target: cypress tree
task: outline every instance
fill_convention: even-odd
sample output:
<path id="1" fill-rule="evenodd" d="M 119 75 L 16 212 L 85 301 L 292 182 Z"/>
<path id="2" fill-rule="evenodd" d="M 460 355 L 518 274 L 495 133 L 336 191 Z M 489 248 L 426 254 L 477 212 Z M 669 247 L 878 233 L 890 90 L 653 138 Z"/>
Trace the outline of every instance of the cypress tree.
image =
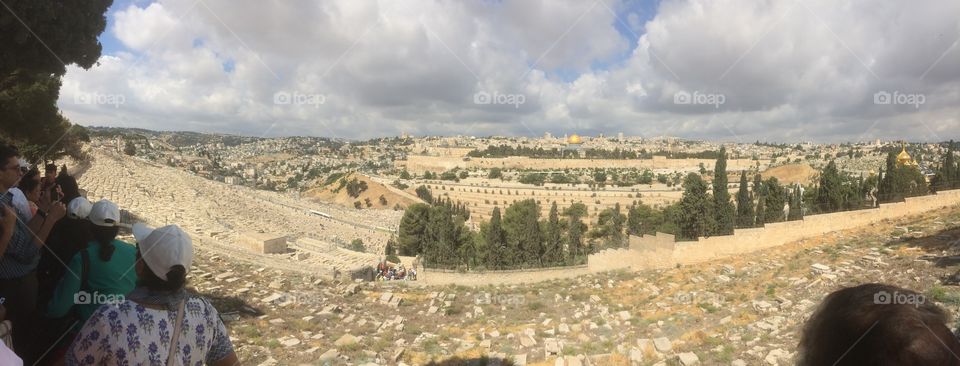
<path id="1" fill-rule="evenodd" d="M 505 234 L 502 227 L 501 216 L 499 207 L 494 207 L 484 238 L 488 255 L 488 265 L 496 268 L 500 268 L 506 264 L 506 241 Z"/>
<path id="2" fill-rule="evenodd" d="M 743 171 L 740 180 L 740 186 L 736 197 L 737 203 L 737 227 L 742 228 L 749 228 L 754 226 L 754 208 L 752 198 L 749 191 L 747 175 L 746 171 Z"/>
<path id="3" fill-rule="evenodd" d="M 568 224 L 567 243 L 570 261 L 571 264 L 575 264 L 583 254 L 582 245 L 582 237 L 586 225 L 581 221 L 581 216 L 586 214 L 585 207 L 581 204 L 573 203 L 565 212 L 569 218 L 568 217 L 569 226 Z"/>
<path id="4" fill-rule="evenodd" d="M 635 204 L 630 207 L 628 211 L 627 226 L 627 231 L 629 235 L 633 235 L 637 236 L 642 235 L 642 230 L 639 210 L 636 204 Z"/>
<path id="5" fill-rule="evenodd" d="M 680 213 L 678 225 L 681 239 L 695 240 L 699 237 L 708 234 L 709 229 L 707 216 L 709 212 L 709 199 L 707 196 L 707 185 L 697 173 L 690 173 L 685 179 L 683 184 L 684 192 L 680 202 Z"/>
<path id="6" fill-rule="evenodd" d="M 548 260 L 549 264 L 560 264 L 563 260 L 563 245 L 561 237 L 558 208 L 555 200 L 551 206 L 547 222 L 546 237 L 546 247 L 549 253 Z"/>
<path id="7" fill-rule="evenodd" d="M 786 193 L 784 187 L 780 185 L 776 177 L 771 177 L 763 184 L 764 188 L 764 193 L 765 205 L 764 212 L 765 218 L 764 222 L 766 223 L 779 222 L 784 220 L 783 210 L 787 199 Z"/>
<path id="8" fill-rule="evenodd" d="M 718 158 L 715 165 L 713 182 L 714 216 L 715 225 L 714 235 L 729 235 L 733 234 L 735 219 L 735 209 L 732 203 L 728 188 L 728 179 L 726 169 L 726 160 L 727 160 L 725 147 L 721 147 Z"/>
<path id="9" fill-rule="evenodd" d="M 756 227 L 763 227 L 765 222 L 765 217 L 766 201 L 764 197 L 764 189 L 761 174 L 756 174 L 754 178 L 754 183 L 752 192 L 754 197 L 757 201 L 756 206 L 756 213 L 754 222 Z"/>
<path id="10" fill-rule="evenodd" d="M 406 256 L 415 256 L 422 253 L 422 246 L 426 239 L 426 229 L 429 219 L 429 206 L 425 204 L 414 204 L 407 207 L 401 220 L 399 229 L 398 238 L 399 254 Z"/>
<path id="11" fill-rule="evenodd" d="M 819 212 L 834 212 L 842 210 L 844 205 L 844 194 L 842 184 L 842 180 L 838 171 L 835 161 L 831 160 L 821 173 L 817 192 L 816 207 Z"/>

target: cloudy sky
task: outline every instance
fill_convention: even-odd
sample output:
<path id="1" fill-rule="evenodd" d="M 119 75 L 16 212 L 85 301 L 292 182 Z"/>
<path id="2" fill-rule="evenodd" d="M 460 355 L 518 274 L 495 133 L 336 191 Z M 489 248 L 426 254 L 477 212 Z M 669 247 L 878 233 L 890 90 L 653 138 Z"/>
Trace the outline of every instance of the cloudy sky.
<path id="1" fill-rule="evenodd" d="M 59 106 L 72 121 L 87 125 L 229 133 L 259 136 L 313 135 L 356 139 L 407 133 L 417 135 L 561 135 L 566 133 L 703 138 L 726 141 L 859 141 L 879 138 L 937 141 L 960 137 L 960 0 L 891 1 L 859 0 L 544 0 L 410 1 L 116 0 L 107 15 L 109 24 L 101 39 L 105 49 L 98 65 L 88 70 L 70 67 L 64 79 Z"/>

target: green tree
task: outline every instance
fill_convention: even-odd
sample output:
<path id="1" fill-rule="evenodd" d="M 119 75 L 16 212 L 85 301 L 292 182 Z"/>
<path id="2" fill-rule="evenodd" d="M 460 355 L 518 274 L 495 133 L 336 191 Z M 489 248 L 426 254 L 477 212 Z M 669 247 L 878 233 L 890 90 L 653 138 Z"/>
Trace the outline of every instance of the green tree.
<path id="1" fill-rule="evenodd" d="M 627 219 L 627 231 L 628 235 L 633 235 L 637 236 L 642 235 L 642 223 L 640 215 L 640 211 L 637 204 L 633 204 L 628 210 Z"/>
<path id="2" fill-rule="evenodd" d="M 600 238 L 604 239 L 606 246 L 615 248 L 623 246 L 626 241 L 623 234 L 624 224 L 628 219 L 621 213 L 619 202 L 614 206 L 616 207 L 605 209 L 599 213 L 597 224 L 593 232 L 592 236 L 596 238 Z"/>
<path id="3" fill-rule="evenodd" d="M 795 187 L 789 194 L 790 198 L 789 203 L 788 220 L 803 220 L 803 199 L 801 190 L 799 186 L 795 186 Z"/>
<path id="4" fill-rule="evenodd" d="M 780 185 L 778 179 L 775 177 L 770 177 L 763 184 L 763 196 L 765 201 L 764 214 L 764 223 L 780 222 L 784 220 L 783 210 L 785 206 L 787 197 L 784 187 Z"/>
<path id="5" fill-rule="evenodd" d="M 362 240 L 358 238 L 351 241 L 350 249 L 354 251 L 363 253 L 366 252 L 366 248 Z"/>
<path id="6" fill-rule="evenodd" d="M 725 147 L 721 147 L 719 157 L 716 161 L 714 172 L 713 186 L 714 212 L 715 230 L 711 233 L 714 235 L 733 235 L 736 212 L 728 190 L 728 179 L 726 169 L 726 163 L 727 157 Z"/>
<path id="7" fill-rule="evenodd" d="M 421 199 L 429 204 L 433 204 L 433 199 L 432 195 L 430 191 L 426 186 L 422 185 L 415 189 L 415 191 L 417 196 Z"/>
<path id="8" fill-rule="evenodd" d="M 512 204 L 505 211 L 503 219 L 503 225 L 507 240 L 509 253 L 513 259 L 513 265 L 542 264 L 543 242 L 539 225 L 539 208 L 535 200 L 527 199 Z"/>
<path id="9" fill-rule="evenodd" d="M 501 219 L 501 215 L 499 207 L 494 207 L 487 229 L 484 233 L 484 240 L 487 250 L 488 264 L 493 267 L 498 268 L 504 266 L 508 263 L 506 235 L 503 229 Z"/>
<path id="10" fill-rule="evenodd" d="M 710 226 L 708 216 L 710 214 L 709 203 L 709 198 L 707 192 L 707 185 L 699 175 L 695 173 L 690 173 L 684 180 L 683 186 L 684 192 L 680 201 L 680 220 L 677 224 L 680 230 L 679 238 L 689 240 L 695 240 L 699 237 L 707 235 Z"/>
<path id="11" fill-rule="evenodd" d="M 562 263 L 564 258 L 562 236 L 560 224 L 558 207 L 556 201 L 554 201 L 551 206 L 546 227 L 545 237 L 546 241 L 545 245 L 548 250 L 548 260 L 551 265 Z"/>
<path id="12" fill-rule="evenodd" d="M 929 193 L 929 188 L 924 177 L 916 167 L 899 164 L 896 159 L 898 155 L 892 150 L 887 156 L 885 173 L 880 181 L 878 197 L 881 203 L 902 201 L 906 197 L 910 197 L 922 195 Z"/>
<path id="13" fill-rule="evenodd" d="M 500 179 L 502 176 L 502 170 L 499 168 L 491 168 L 488 173 L 488 178 L 491 179 Z"/>
<path id="14" fill-rule="evenodd" d="M 395 237 L 391 236 L 388 240 L 385 247 L 385 255 L 388 256 L 393 256 L 397 254 L 397 245 Z"/>
<path id="15" fill-rule="evenodd" d="M 747 174 L 744 170 L 741 174 L 739 189 L 736 196 L 737 204 L 737 227 L 742 228 L 749 228 L 754 226 L 754 208 L 752 196 L 749 191 Z"/>
<path id="16" fill-rule="evenodd" d="M 400 255 L 409 256 L 415 256 L 422 253 L 423 244 L 427 239 L 426 234 L 426 230 L 429 219 L 430 206 L 418 203 L 408 206 L 405 211 L 400 223 L 398 237 L 398 243 Z"/>
<path id="17" fill-rule="evenodd" d="M 766 207 L 766 200 L 764 197 L 764 190 L 761 174 L 755 174 L 752 190 L 753 195 L 756 200 L 756 211 L 754 223 L 755 227 L 760 227 L 764 226 L 766 215 L 765 211 Z"/>
<path id="18" fill-rule="evenodd" d="M 931 186 L 936 190 L 947 190 L 956 188 L 960 188 L 960 165 L 957 164 L 954 154 L 954 143 L 952 139 L 949 143 L 947 150 L 943 157 L 943 160 L 935 175 L 931 181 Z"/>
<path id="19" fill-rule="evenodd" d="M 844 206 L 844 195 L 843 180 L 838 171 L 835 161 L 831 160 L 821 173 L 820 176 L 816 199 L 816 210 L 819 212 L 833 212 L 840 211 Z"/>
<path id="20" fill-rule="evenodd" d="M 568 217 L 567 248 L 569 255 L 569 264 L 575 264 L 585 254 L 583 251 L 583 234 L 586 229 L 586 224 L 583 223 L 581 218 L 586 215 L 586 206 L 581 203 L 574 203 L 568 208 L 564 210 L 564 214 Z"/>
<path id="21" fill-rule="evenodd" d="M 111 0 L 56 2 L 34 1 L 14 1 L 5 3 L 0 9 L 0 138 L 17 144 L 25 158 L 36 163 L 46 159 L 55 159 L 65 155 L 80 157 L 80 143 L 89 139 L 85 128 L 72 124 L 61 115 L 56 105 L 63 76 L 67 65 L 72 64 L 88 69 L 100 58 L 101 46 L 97 38 L 106 27 L 105 13 L 111 4 Z"/>

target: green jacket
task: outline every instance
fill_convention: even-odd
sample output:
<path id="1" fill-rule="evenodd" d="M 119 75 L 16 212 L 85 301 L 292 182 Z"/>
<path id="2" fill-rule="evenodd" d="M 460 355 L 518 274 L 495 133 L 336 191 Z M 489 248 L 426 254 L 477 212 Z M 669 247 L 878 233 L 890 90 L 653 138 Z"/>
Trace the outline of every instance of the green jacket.
<path id="1" fill-rule="evenodd" d="M 79 313 L 81 324 L 87 320 L 101 305 L 108 305 L 118 303 L 124 300 L 123 296 L 135 288 L 137 276 L 135 265 L 136 248 L 128 243 L 114 239 L 113 244 L 115 248 L 109 261 L 102 261 L 99 255 L 101 244 L 96 241 L 91 241 L 85 250 L 89 255 L 90 263 L 87 288 L 81 293 L 82 260 L 81 253 L 77 253 L 70 261 L 68 270 L 57 286 L 47 307 L 47 317 L 58 318 L 67 315 L 75 305 Z"/>

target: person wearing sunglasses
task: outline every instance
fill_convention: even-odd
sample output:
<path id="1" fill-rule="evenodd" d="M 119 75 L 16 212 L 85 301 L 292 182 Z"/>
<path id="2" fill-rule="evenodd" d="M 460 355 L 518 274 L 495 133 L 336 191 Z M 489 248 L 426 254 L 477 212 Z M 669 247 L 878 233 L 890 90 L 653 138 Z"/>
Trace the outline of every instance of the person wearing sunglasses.
<path id="1" fill-rule="evenodd" d="M 35 334 L 32 325 L 36 320 L 38 285 L 36 270 L 40 257 L 40 250 L 54 224 L 65 215 L 66 210 L 63 204 L 44 201 L 33 218 L 19 216 L 13 208 L 11 189 L 18 183 L 22 176 L 19 150 L 10 145 L 0 145 L 0 214 L 2 214 L 2 232 L 0 238 L 0 296 L 3 300 L 13 324 L 14 349 L 24 360 L 28 364 L 32 364 L 33 356 L 31 351 Z"/>

